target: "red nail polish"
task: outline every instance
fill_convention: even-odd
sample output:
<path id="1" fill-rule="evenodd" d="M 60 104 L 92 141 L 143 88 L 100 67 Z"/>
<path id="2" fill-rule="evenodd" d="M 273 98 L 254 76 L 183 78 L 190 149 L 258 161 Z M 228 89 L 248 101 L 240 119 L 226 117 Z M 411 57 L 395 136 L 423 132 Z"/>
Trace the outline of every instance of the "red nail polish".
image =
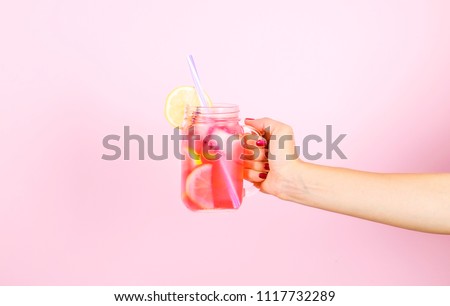
<path id="1" fill-rule="evenodd" d="M 266 179 L 267 175 L 267 173 L 259 173 L 259 178 L 264 179 Z"/>
<path id="2" fill-rule="evenodd" d="M 270 170 L 269 163 L 265 163 L 264 168 L 264 169 L 269 171 Z"/>
<path id="3" fill-rule="evenodd" d="M 256 141 L 256 145 L 259 146 L 263 147 L 266 146 L 267 143 L 265 139 L 260 139 Z"/>
<path id="4" fill-rule="evenodd" d="M 253 118 L 245 118 L 245 120 L 256 120 Z"/>

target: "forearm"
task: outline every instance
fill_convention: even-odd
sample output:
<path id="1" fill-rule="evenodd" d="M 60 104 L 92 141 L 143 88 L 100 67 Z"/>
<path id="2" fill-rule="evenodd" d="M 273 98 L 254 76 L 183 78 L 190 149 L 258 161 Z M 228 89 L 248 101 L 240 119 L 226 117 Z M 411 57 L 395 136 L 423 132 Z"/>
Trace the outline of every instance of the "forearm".
<path id="1" fill-rule="evenodd" d="M 392 225 L 420 231 L 450 234 L 450 174 L 381 174 L 357 171 L 347 169 L 322 166 L 299 162 L 298 169 L 293 169 L 287 181 L 283 183 L 279 196 L 284 199 L 327 210 Z"/>

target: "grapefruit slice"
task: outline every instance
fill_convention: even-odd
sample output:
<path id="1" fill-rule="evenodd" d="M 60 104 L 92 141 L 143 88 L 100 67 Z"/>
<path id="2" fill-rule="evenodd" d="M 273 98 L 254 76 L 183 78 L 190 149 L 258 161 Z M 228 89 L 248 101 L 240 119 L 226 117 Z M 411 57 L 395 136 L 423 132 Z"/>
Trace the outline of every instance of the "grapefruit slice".
<path id="1" fill-rule="evenodd" d="M 201 209 L 210 209 L 214 208 L 214 203 L 212 187 L 212 164 L 204 164 L 194 169 L 186 179 L 186 194 L 191 201 Z"/>

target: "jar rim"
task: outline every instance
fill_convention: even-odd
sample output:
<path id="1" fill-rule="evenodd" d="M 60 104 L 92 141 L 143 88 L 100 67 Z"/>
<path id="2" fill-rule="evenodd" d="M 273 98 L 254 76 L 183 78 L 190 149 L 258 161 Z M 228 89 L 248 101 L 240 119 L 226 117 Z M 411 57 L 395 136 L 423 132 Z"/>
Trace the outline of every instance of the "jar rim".
<path id="1" fill-rule="evenodd" d="M 223 103 L 218 103 L 211 106 L 195 106 L 187 105 L 186 107 L 186 111 L 192 111 L 198 114 L 223 114 L 238 113 L 239 111 L 239 106 L 235 104 Z"/>

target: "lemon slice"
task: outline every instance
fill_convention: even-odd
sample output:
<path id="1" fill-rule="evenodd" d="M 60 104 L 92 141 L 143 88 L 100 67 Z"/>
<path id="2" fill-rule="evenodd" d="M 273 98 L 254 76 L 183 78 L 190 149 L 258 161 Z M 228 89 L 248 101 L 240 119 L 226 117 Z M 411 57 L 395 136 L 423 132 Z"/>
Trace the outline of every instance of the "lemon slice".
<path id="1" fill-rule="evenodd" d="M 186 195 L 199 207 L 203 209 L 210 209 L 214 208 L 214 204 L 212 186 L 212 164 L 205 164 L 200 166 L 199 166 L 190 173 L 186 180 Z"/>
<path id="2" fill-rule="evenodd" d="M 171 125 L 175 127 L 179 127 L 182 123 L 184 117 L 185 105 L 196 106 L 201 106 L 201 102 L 198 97 L 195 88 L 191 86 L 182 86 L 174 89 L 170 92 L 166 99 L 165 110 L 165 115 L 167 120 Z M 211 106 L 210 98 L 206 95 L 208 106 Z"/>

